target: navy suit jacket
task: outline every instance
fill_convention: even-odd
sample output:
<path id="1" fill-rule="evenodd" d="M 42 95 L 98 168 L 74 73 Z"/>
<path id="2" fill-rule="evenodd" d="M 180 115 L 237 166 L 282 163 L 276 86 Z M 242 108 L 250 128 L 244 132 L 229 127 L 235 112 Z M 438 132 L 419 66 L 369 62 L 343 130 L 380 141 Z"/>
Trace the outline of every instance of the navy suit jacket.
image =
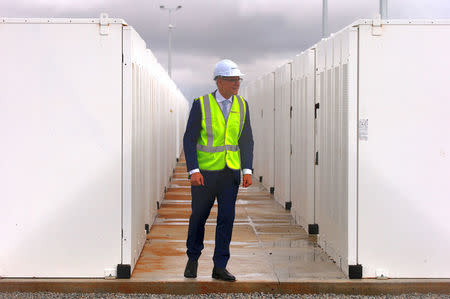
<path id="1" fill-rule="evenodd" d="M 202 114 L 200 101 L 197 100 L 193 102 L 191 109 L 184 136 L 183 143 L 187 168 L 188 172 L 199 167 L 197 157 L 197 149 L 196 149 L 201 130 Z M 253 157 L 253 150 L 254 144 L 250 120 L 250 111 L 247 102 L 245 102 L 246 106 L 246 115 L 242 132 L 238 143 L 240 150 L 241 164 L 241 168 L 252 169 Z M 240 177 L 240 172 L 238 171 L 239 175 Z"/>

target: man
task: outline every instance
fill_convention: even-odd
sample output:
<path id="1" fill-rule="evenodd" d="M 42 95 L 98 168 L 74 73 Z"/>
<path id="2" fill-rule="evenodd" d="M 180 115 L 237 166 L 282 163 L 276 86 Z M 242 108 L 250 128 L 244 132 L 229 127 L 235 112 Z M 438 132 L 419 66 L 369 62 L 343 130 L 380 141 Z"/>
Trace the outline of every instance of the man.
<path id="1" fill-rule="evenodd" d="M 195 278 L 197 274 L 198 260 L 204 247 L 203 243 L 205 228 L 205 224 L 216 197 L 218 202 L 218 212 L 215 238 L 213 278 L 228 281 L 235 281 L 235 277 L 227 271 L 226 266 L 230 256 L 229 246 L 231 240 L 235 211 L 235 203 L 240 182 L 240 169 L 243 169 L 243 187 L 249 187 L 252 183 L 253 140 L 248 105 L 244 99 L 238 95 L 242 74 L 235 63 L 227 59 L 217 62 L 214 71 L 214 78 L 218 90 L 194 100 L 190 113 L 183 142 L 187 166 L 190 176 L 192 200 L 192 213 L 190 217 L 187 242 L 187 249 L 188 261 L 183 275 L 188 278 Z"/>

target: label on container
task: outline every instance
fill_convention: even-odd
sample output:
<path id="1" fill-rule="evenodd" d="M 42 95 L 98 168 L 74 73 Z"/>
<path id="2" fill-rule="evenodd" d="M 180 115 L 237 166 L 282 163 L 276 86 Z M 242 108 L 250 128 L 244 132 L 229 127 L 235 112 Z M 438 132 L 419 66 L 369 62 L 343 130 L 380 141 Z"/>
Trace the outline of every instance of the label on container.
<path id="1" fill-rule="evenodd" d="M 359 122 L 359 140 L 362 141 L 368 141 L 368 119 L 360 119 Z"/>

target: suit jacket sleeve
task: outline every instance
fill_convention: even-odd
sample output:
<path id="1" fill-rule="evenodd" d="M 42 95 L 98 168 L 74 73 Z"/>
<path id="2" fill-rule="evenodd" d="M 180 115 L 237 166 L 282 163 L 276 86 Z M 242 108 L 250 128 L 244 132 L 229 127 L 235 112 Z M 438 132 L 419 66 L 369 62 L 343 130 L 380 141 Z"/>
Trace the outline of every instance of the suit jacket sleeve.
<path id="1" fill-rule="evenodd" d="M 185 133 L 183 139 L 183 144 L 185 155 L 186 160 L 186 164 L 188 172 L 194 169 L 198 168 L 197 151 L 196 149 L 198 140 L 200 136 L 202 116 L 200 103 L 198 100 L 193 102 L 187 124 Z"/>
<path id="2" fill-rule="evenodd" d="M 245 102 L 246 106 L 246 115 L 242 132 L 239 140 L 239 144 L 241 159 L 241 169 L 253 169 L 252 165 L 253 161 L 253 153 L 254 143 L 251 126 L 250 115 L 249 107 L 247 102 Z"/>

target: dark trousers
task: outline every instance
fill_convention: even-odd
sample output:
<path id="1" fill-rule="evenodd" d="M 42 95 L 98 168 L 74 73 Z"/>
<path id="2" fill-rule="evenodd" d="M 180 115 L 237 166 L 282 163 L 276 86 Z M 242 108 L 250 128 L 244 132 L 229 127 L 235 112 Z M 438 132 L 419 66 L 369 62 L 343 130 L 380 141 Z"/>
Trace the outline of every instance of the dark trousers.
<path id="1" fill-rule="evenodd" d="M 238 191 L 240 180 L 240 172 L 225 168 L 224 170 L 218 171 L 201 171 L 204 178 L 204 186 L 191 186 L 192 201 L 191 205 L 192 211 L 189 222 L 188 236 L 186 244 L 188 259 L 198 260 L 204 247 L 203 240 L 204 242 L 205 224 L 215 200 L 217 197 L 218 207 L 217 221 L 215 239 L 215 247 L 213 259 L 215 267 L 225 268 L 230 257 L 229 245 L 231 241 L 233 226 L 235 215 L 235 203 Z"/>

